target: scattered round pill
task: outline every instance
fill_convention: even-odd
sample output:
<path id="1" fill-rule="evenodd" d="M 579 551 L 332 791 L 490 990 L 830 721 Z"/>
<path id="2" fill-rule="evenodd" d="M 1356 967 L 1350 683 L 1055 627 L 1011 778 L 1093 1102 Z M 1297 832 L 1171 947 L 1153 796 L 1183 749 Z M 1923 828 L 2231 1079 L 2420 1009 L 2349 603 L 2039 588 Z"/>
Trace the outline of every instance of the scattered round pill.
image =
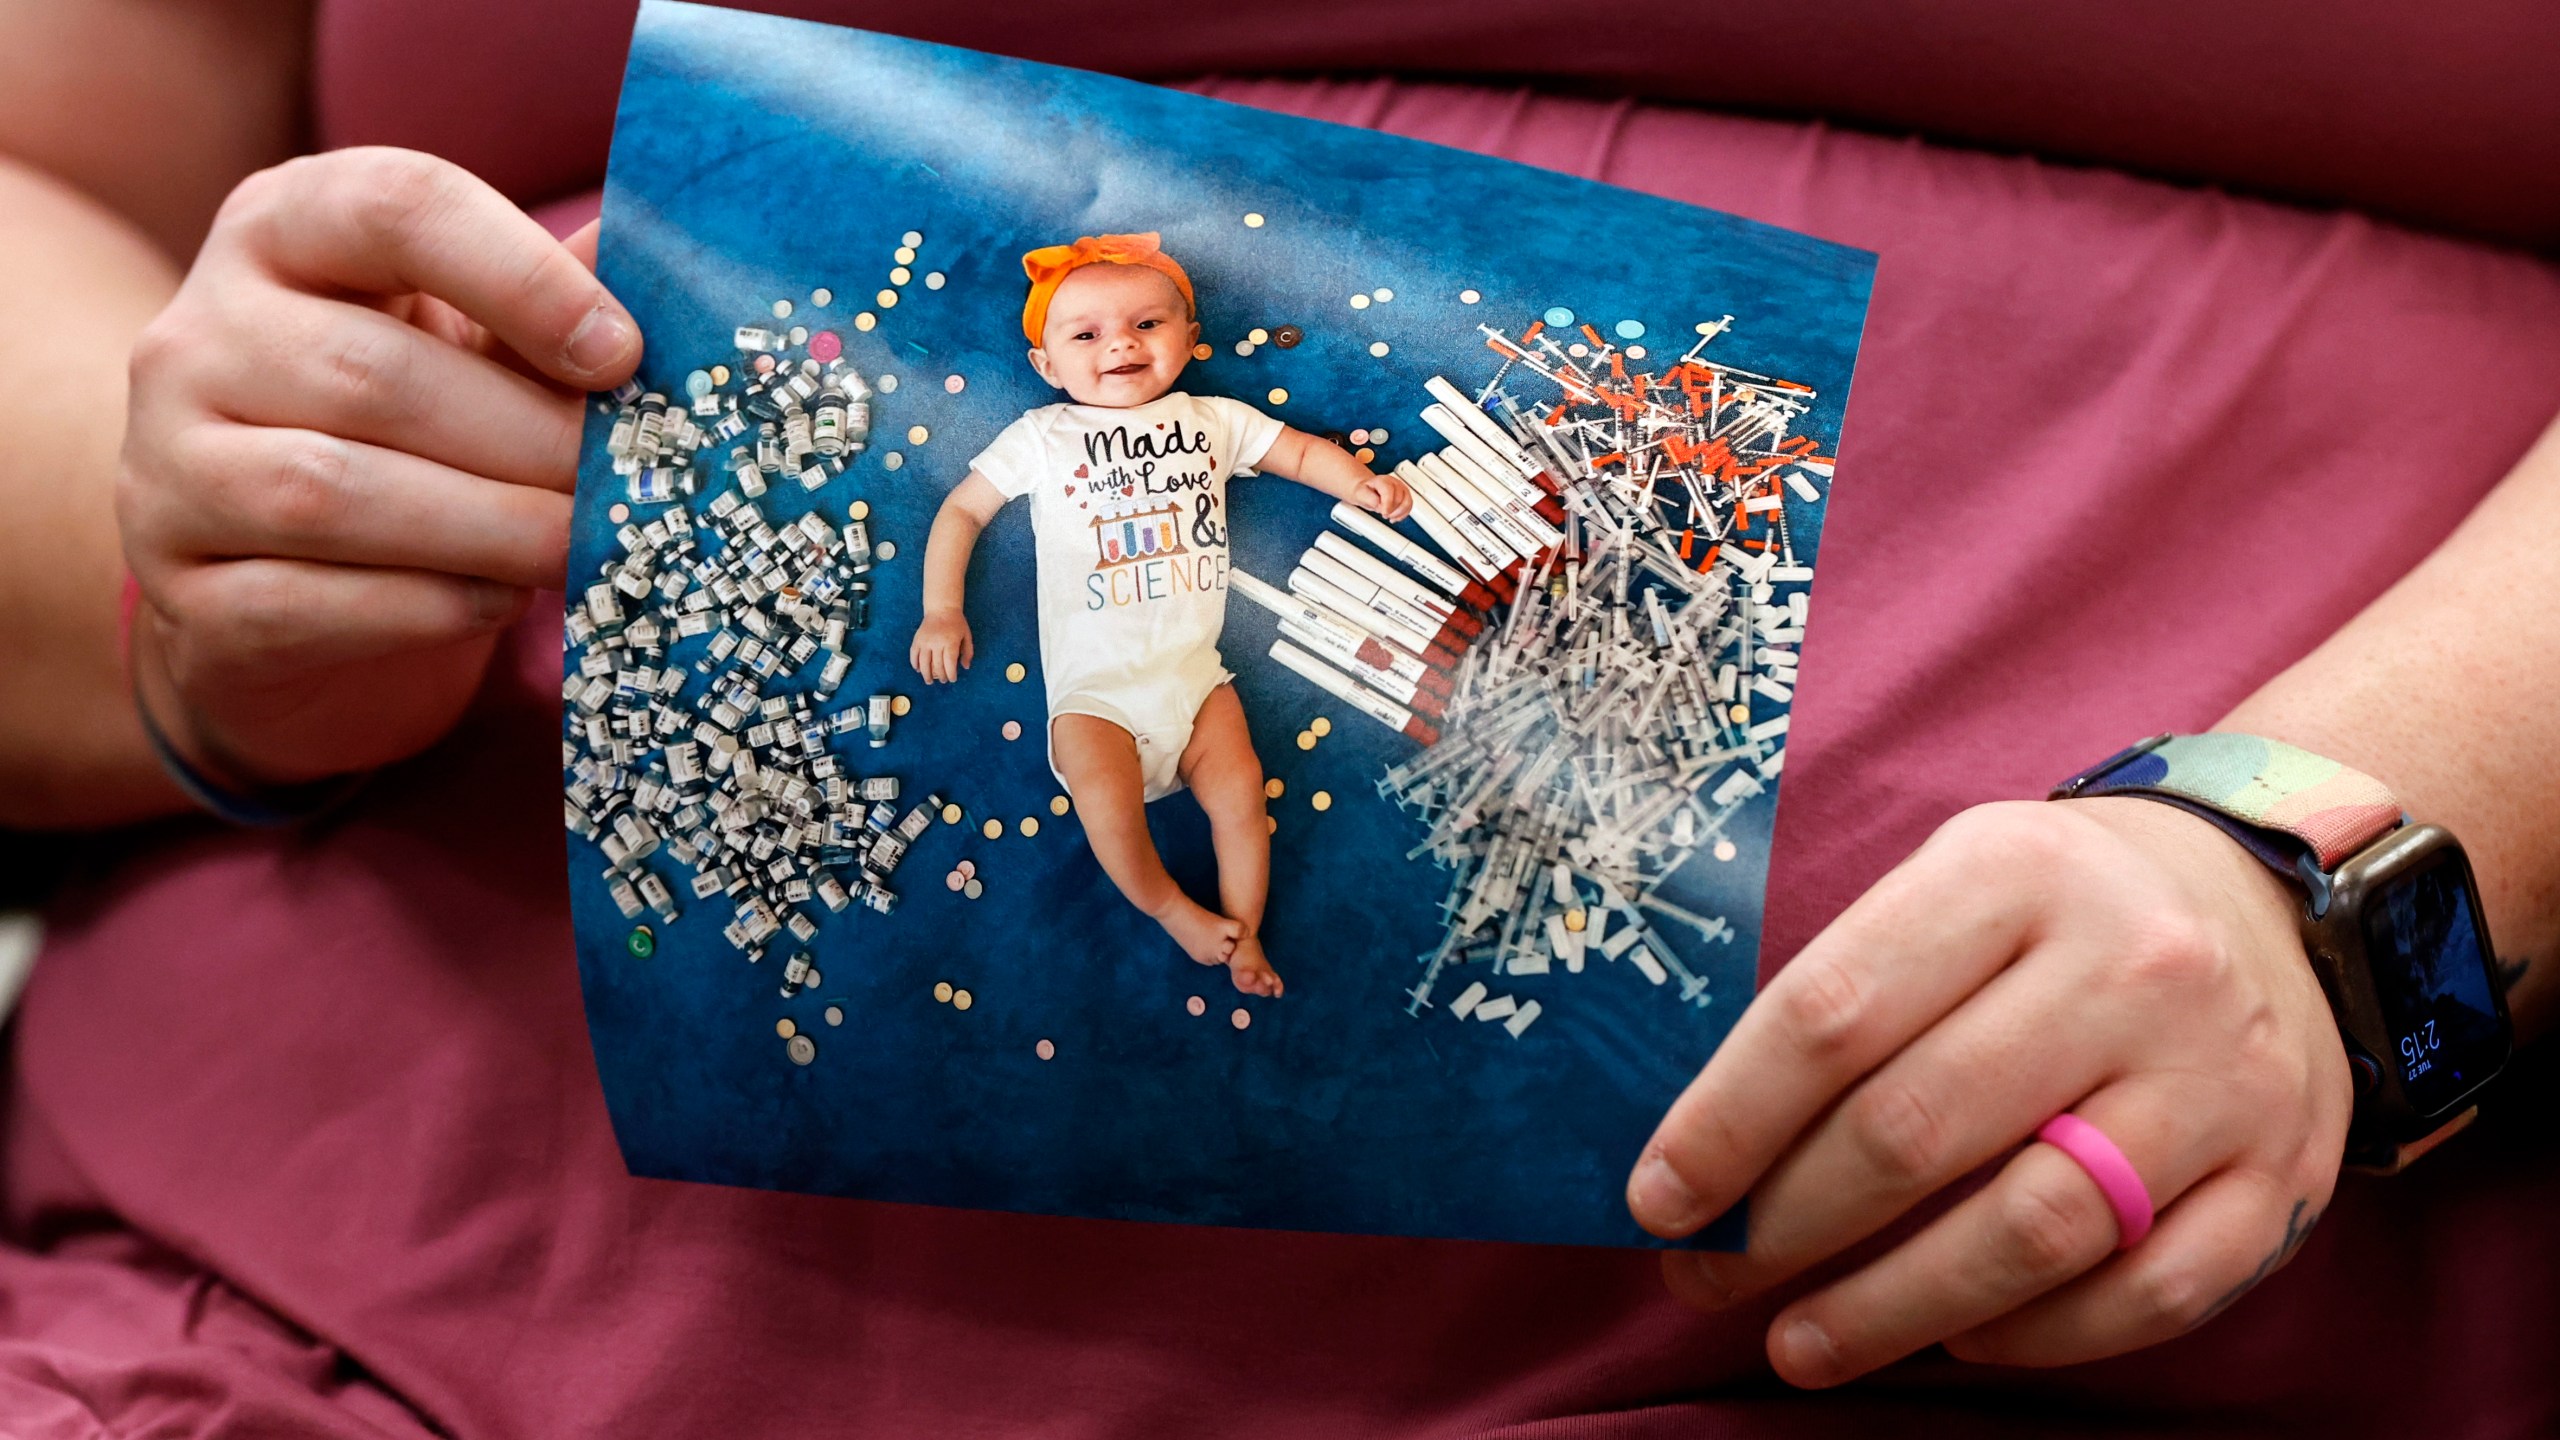
<path id="1" fill-rule="evenodd" d="M 786 1040 L 786 1052 L 789 1059 L 796 1065 L 805 1067 L 813 1063 L 817 1055 L 817 1048 L 812 1038 L 805 1035 L 795 1035 Z"/>
<path id="2" fill-rule="evenodd" d="M 797 1026 L 792 1019 L 786 1017 L 777 1021 L 776 1030 L 779 1037 L 786 1040 L 792 1038 L 797 1032 Z"/>
<path id="3" fill-rule="evenodd" d="M 963 817 L 962 808 L 955 803 L 947 803 L 942 809 L 942 818 L 946 824 L 958 824 Z"/>
<path id="4" fill-rule="evenodd" d="M 1642 338 L 1646 332 L 1646 327 L 1639 321 L 1632 319 L 1622 319 L 1613 326 L 1615 334 L 1621 338 L 1630 340 Z"/>
<path id="5" fill-rule="evenodd" d="M 1572 325 L 1575 313 L 1566 307 L 1558 306 L 1547 309 L 1542 318 L 1545 324 L 1554 327 L 1562 327 Z"/>
<path id="6" fill-rule="evenodd" d="M 1580 342 L 1575 342 L 1568 347 L 1568 354 L 1576 358 L 1586 357 L 1591 353 L 1588 347 Z"/>
<path id="7" fill-rule="evenodd" d="M 971 992 L 965 989 L 954 989 L 951 1002 L 955 1009 L 964 1011 L 970 1008 L 974 1002 Z"/>
<path id="8" fill-rule="evenodd" d="M 1038 835 L 1040 827 L 1039 820 L 1034 816 L 1024 816 L 1019 823 L 1020 833 L 1027 838 Z"/>
<path id="9" fill-rule="evenodd" d="M 1365 293 L 1355 293 L 1349 297 L 1349 304 L 1352 309 L 1367 309 L 1371 303 L 1370 297 Z"/>
<path id="10" fill-rule="evenodd" d="M 932 994 L 935 1000 L 940 1003 L 947 1003 L 952 999 L 954 992 L 954 987 L 947 982 L 937 982 L 933 988 Z"/>
<path id="11" fill-rule="evenodd" d="M 1297 746 L 1303 751 L 1312 750 L 1316 745 L 1318 737 L 1310 730 L 1302 730 L 1296 737 Z"/>
<path id="12" fill-rule="evenodd" d="M 787 337 L 788 343 L 795 347 L 803 345 L 809 340 L 810 333 L 804 326 L 794 326 L 788 333 Z"/>
<path id="13" fill-rule="evenodd" d="M 930 432 L 928 428 L 922 425 L 915 425 L 910 427 L 907 433 L 909 444 L 920 445 L 927 443 L 930 437 Z"/>
<path id="14" fill-rule="evenodd" d="M 1276 329 L 1273 334 L 1273 340 L 1281 349 L 1293 348 L 1303 340 L 1304 334 L 1301 328 L 1293 324 L 1284 324 Z"/>
<path id="15" fill-rule="evenodd" d="M 1365 465 L 1370 463 L 1375 459 L 1376 453 L 1374 449 L 1366 446 L 1362 446 L 1354 452 L 1355 458 Z"/>
<path id="16" fill-rule="evenodd" d="M 957 394 L 965 390 L 967 382 L 963 375 L 955 373 L 946 377 L 944 384 L 947 393 Z"/>
<path id="17" fill-rule="evenodd" d="M 899 387 L 899 379 L 894 373 L 884 372 L 874 379 L 875 389 L 882 393 L 894 393 Z"/>
<path id="18" fill-rule="evenodd" d="M 1265 781 L 1264 792 L 1267 798 L 1275 799 L 1280 798 L 1285 794 L 1286 786 L 1284 781 L 1278 777 L 1271 777 Z"/>
<path id="19" fill-rule="evenodd" d="M 1191 353 L 1195 360 L 1206 360 L 1214 353 L 1213 348 L 1205 342 L 1194 345 Z"/>
<path id="20" fill-rule="evenodd" d="M 1022 733 L 1022 726 L 1018 720 L 1006 720 L 1000 728 L 1003 738 L 1009 741 L 1018 740 Z"/>
<path id="21" fill-rule="evenodd" d="M 1348 434 L 1349 441 L 1354 445 L 1366 445 L 1369 441 L 1369 431 L 1365 428 L 1355 428 Z"/>
<path id="22" fill-rule="evenodd" d="M 1073 804 L 1067 795 L 1059 795 L 1053 797 L 1049 804 L 1049 808 L 1053 816 L 1063 817 L 1070 813 Z"/>
<path id="23" fill-rule="evenodd" d="M 1289 393 L 1285 388 L 1275 387 L 1267 392 L 1267 401 L 1274 405 L 1285 404 L 1289 398 Z"/>
<path id="24" fill-rule="evenodd" d="M 1329 810 L 1333 802 L 1330 792 L 1319 790 L 1311 794 L 1309 803 L 1314 810 L 1321 812 Z"/>
<path id="25" fill-rule="evenodd" d="M 1641 360 L 1647 357 L 1648 351 L 1643 345 L 1638 344 L 1626 346 L 1624 353 L 1628 359 Z"/>
<path id="26" fill-rule="evenodd" d="M 853 322 L 857 331 L 868 332 L 875 328 L 878 319 L 871 311 L 864 311 L 857 314 Z"/>
<path id="27" fill-rule="evenodd" d="M 1252 355 L 1256 348 L 1252 341 L 1241 340 L 1235 343 L 1234 353 L 1240 357 Z"/>
<path id="28" fill-rule="evenodd" d="M 925 277 L 925 283 L 928 289 L 938 290 L 943 287 L 946 282 L 946 278 L 943 272 L 936 271 L 927 273 Z"/>
<path id="29" fill-rule="evenodd" d="M 809 339 L 809 355 L 823 363 L 838 359 L 842 353 L 842 340 L 835 331 L 820 331 L 812 334 Z"/>
<path id="30" fill-rule="evenodd" d="M 894 471 L 902 468 L 904 461 L 903 453 L 893 450 L 885 453 L 882 460 L 883 469 Z"/>
<path id="31" fill-rule="evenodd" d="M 1563 917 L 1563 923 L 1569 932 L 1580 933 L 1586 930 L 1588 922 L 1587 910 L 1578 907 L 1566 911 Z"/>
<path id="32" fill-rule="evenodd" d="M 1055 1046 L 1049 1039 L 1043 1038 L 1038 1041 L 1034 1047 L 1035 1053 L 1040 1060 L 1045 1061 L 1053 1059 L 1055 1054 Z"/>
<path id="33" fill-rule="evenodd" d="M 1197 995 L 1189 996 L 1185 1007 L 1192 1016 L 1200 1016 L 1205 1014 L 1206 1003 L 1203 997 Z"/>
<path id="34" fill-rule="evenodd" d="M 904 716 L 911 712 L 912 706 L 911 698 L 900 693 L 892 698 L 891 706 L 893 714 L 897 716 Z"/>
<path id="35" fill-rule="evenodd" d="M 1311 720 L 1307 728 L 1310 732 L 1319 737 L 1328 736 L 1333 728 L 1328 716 L 1319 715 Z"/>
<path id="36" fill-rule="evenodd" d="M 1462 304 L 1473 305 L 1479 303 L 1482 297 L 1480 292 L 1472 288 L 1460 290 L 1458 297 Z"/>
<path id="37" fill-rule="evenodd" d="M 714 381 L 715 385 L 726 385 L 732 377 L 732 373 L 727 365 L 714 365 L 710 372 Z"/>
<path id="38" fill-rule="evenodd" d="M 890 272 L 890 279 L 894 285 L 903 285 L 909 282 L 913 275 L 903 264 L 893 268 Z M 911 253 L 908 258 L 912 258 Z"/>
<path id="39" fill-rule="evenodd" d="M 831 290 L 821 287 L 813 291 L 811 295 L 811 304 L 823 308 L 831 303 L 833 298 Z"/>
<path id="40" fill-rule="evenodd" d="M 973 860 L 964 858 L 957 863 L 955 869 L 965 878 L 974 878 L 978 875 L 977 868 Z"/>
<path id="41" fill-rule="evenodd" d="M 787 299 L 781 299 L 773 302 L 772 307 L 772 313 L 776 319 L 789 318 L 793 313 L 794 308 L 792 302 Z"/>
<path id="42" fill-rule="evenodd" d="M 707 394 L 714 388 L 714 383 L 707 369 L 696 369 L 688 374 L 684 383 L 684 388 L 690 397 L 698 399 Z"/>
<path id="43" fill-rule="evenodd" d="M 1026 677 L 1027 671 L 1025 666 L 1019 662 L 1012 662 L 1007 665 L 1005 672 L 1006 679 L 1013 683 L 1019 683 Z"/>
<path id="44" fill-rule="evenodd" d="M 844 1017 L 844 1012 L 841 1006 L 830 1004 L 822 1012 L 825 1023 L 831 1027 L 841 1027 Z"/>
<path id="45" fill-rule="evenodd" d="M 653 931 L 647 925 L 634 928 L 627 937 L 626 946 L 629 954 L 636 958 L 646 959 L 654 954 L 655 942 Z"/>
<path id="46" fill-rule="evenodd" d="M 874 550 L 876 558 L 882 561 L 894 560 L 898 553 L 898 548 L 893 540 L 882 540 L 875 545 Z"/>
<path id="47" fill-rule="evenodd" d="M 1242 223 L 1249 228 L 1261 228 L 1265 223 L 1265 216 L 1258 212 L 1246 212 L 1242 218 Z"/>
<path id="48" fill-rule="evenodd" d="M 912 263 L 915 258 L 915 251 L 912 245 L 902 245 L 893 251 L 893 260 L 895 264 L 902 267 Z"/>
<path id="49" fill-rule="evenodd" d="M 954 892 L 960 891 L 965 885 L 968 879 L 961 871 L 955 869 L 946 874 L 946 888 Z"/>
<path id="50" fill-rule="evenodd" d="M 924 238 L 920 231 L 910 230 L 902 235 L 902 244 L 910 248 L 920 246 Z"/>
<path id="51" fill-rule="evenodd" d="M 754 356 L 753 367 L 759 374 L 769 374 L 777 367 L 774 357 L 768 354 Z"/>
<path id="52" fill-rule="evenodd" d="M 628 521 L 631 513 L 627 505 L 616 503 L 609 508 L 608 517 L 611 522 L 618 525 Z"/>
<path id="53" fill-rule="evenodd" d="M 1370 431 L 1370 444 L 1375 445 L 1382 445 L 1386 443 L 1389 437 L 1389 432 L 1384 429 L 1373 427 Z"/>
<path id="54" fill-rule="evenodd" d="M 1255 327 L 1249 331 L 1246 338 L 1250 342 L 1258 346 L 1270 342 L 1270 331 L 1261 327 Z"/>
<path id="55" fill-rule="evenodd" d="M 806 972 L 804 983 L 805 987 L 815 989 L 823 984 L 823 974 L 817 968 L 813 967 Z"/>
<path id="56" fill-rule="evenodd" d="M 1371 343 L 1369 353 L 1374 357 L 1383 357 L 1389 354 L 1391 348 L 1387 342 L 1380 341 Z"/>
<path id="57" fill-rule="evenodd" d="M 972 877 L 964 881 L 962 892 L 965 898 L 973 901 L 981 897 L 984 892 L 984 882 L 980 879 Z"/>
<path id="58" fill-rule="evenodd" d="M 992 840 L 1001 838 L 1003 831 L 1002 821 L 990 817 L 981 827 L 981 833 L 988 839 Z"/>
<path id="59" fill-rule="evenodd" d="M 1391 302 L 1394 298 L 1394 292 L 1391 288 L 1379 287 L 1372 292 L 1375 300 L 1381 303 Z"/>
<path id="60" fill-rule="evenodd" d="M 1242 1007 L 1237 1007 L 1231 1014 L 1230 1018 L 1232 1027 L 1240 1031 L 1246 1029 L 1251 1023 L 1251 1016 L 1249 1011 Z"/>
<path id="61" fill-rule="evenodd" d="M 875 304 L 882 310 L 894 308 L 898 300 L 898 294 L 895 289 L 883 288 L 875 294 Z"/>
<path id="62" fill-rule="evenodd" d="M 1728 713 L 1732 722 L 1736 724 L 1744 724 L 1748 722 L 1750 713 L 1748 704 L 1742 703 L 1736 703 L 1731 706 Z"/>
<path id="63" fill-rule="evenodd" d="M 860 520 L 868 517 L 871 508 L 866 500 L 856 499 L 848 508 L 849 519 Z"/>
<path id="64" fill-rule="evenodd" d="M 1729 862 L 1737 856 L 1737 846 L 1729 839 L 1720 838 L 1713 847 L 1714 857 L 1719 861 Z"/>

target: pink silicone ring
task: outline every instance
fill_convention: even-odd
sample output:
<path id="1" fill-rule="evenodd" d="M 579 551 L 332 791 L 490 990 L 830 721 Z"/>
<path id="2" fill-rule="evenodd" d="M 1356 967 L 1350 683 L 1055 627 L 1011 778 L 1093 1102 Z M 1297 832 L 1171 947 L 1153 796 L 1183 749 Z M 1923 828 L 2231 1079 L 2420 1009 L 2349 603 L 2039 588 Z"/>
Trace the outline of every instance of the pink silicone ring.
<path id="1" fill-rule="evenodd" d="M 2120 1148 L 2099 1129 L 2067 1111 L 2044 1123 L 2036 1137 L 2058 1148 L 2080 1165 L 2095 1181 L 2120 1224 L 2119 1250 L 2131 1248 L 2147 1236 L 2155 1215 L 2148 1192 L 2136 1170 Z"/>

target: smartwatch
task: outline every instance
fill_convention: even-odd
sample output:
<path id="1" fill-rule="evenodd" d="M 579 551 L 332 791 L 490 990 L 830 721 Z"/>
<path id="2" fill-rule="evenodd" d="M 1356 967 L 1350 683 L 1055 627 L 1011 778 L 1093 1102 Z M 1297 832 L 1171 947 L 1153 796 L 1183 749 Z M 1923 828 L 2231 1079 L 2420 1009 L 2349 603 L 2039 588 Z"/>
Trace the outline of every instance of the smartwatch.
<path id="1" fill-rule="evenodd" d="M 2225 831 L 2297 889 L 2305 901 L 2301 927 L 2306 949 L 2339 1027 L 2354 1079 L 2355 1108 L 2344 1154 L 2351 1169 L 2393 1173 L 2476 1119 L 2479 1097 L 2508 1061 L 2514 1040 L 2503 984 L 2467 856 L 2453 834 L 2438 825 L 2411 824 L 2387 789 L 2370 776 L 2282 742 L 2237 732 L 2154 736 L 2101 761 L 2053 788 L 2052 800 L 2130 794 L 2183 808 Z"/>

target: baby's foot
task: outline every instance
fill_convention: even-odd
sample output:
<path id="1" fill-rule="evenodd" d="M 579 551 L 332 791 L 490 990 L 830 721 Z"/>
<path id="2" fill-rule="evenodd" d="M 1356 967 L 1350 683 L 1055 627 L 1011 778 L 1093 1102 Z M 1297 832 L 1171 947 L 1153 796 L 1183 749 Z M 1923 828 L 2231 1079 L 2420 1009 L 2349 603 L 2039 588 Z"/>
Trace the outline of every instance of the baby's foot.
<path id="1" fill-rule="evenodd" d="M 1190 958 L 1203 965 L 1225 965 L 1243 930 L 1241 924 L 1209 910 L 1185 897 L 1180 897 L 1172 907 L 1154 917 Z"/>
<path id="2" fill-rule="evenodd" d="M 1239 935 L 1226 962 L 1231 971 L 1233 983 L 1240 992 L 1277 999 L 1283 992 L 1282 982 L 1270 965 L 1258 936 Z"/>

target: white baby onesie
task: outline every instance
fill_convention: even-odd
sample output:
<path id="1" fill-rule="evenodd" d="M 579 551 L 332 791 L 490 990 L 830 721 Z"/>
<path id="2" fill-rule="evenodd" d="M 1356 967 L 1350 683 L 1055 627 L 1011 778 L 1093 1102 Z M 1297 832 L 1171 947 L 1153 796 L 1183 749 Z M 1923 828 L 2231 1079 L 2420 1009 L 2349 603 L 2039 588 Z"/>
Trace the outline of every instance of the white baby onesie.
<path id="1" fill-rule="evenodd" d="M 1240 401 L 1173 392 L 1142 406 L 1114 409 L 1061 402 L 1024 413 L 971 462 L 1007 498 L 1029 494 L 1035 543 L 1040 644 L 1050 716 L 1085 713 L 1120 725 L 1136 739 L 1149 802 L 1181 788 L 1177 770 L 1201 705 L 1229 675 L 1218 653 L 1229 565 L 1225 484 L 1234 469 L 1257 463 L 1284 430 L 1283 423 Z"/>

